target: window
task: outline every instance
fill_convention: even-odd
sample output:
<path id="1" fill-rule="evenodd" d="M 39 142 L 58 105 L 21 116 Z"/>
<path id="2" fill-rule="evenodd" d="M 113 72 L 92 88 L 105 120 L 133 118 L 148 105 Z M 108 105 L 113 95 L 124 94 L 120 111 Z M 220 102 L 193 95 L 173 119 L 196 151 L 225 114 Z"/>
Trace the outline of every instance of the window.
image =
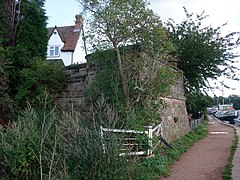
<path id="1" fill-rule="evenodd" d="M 50 46 L 49 49 L 48 56 L 50 57 L 59 56 L 60 54 L 59 50 L 59 46 Z"/>

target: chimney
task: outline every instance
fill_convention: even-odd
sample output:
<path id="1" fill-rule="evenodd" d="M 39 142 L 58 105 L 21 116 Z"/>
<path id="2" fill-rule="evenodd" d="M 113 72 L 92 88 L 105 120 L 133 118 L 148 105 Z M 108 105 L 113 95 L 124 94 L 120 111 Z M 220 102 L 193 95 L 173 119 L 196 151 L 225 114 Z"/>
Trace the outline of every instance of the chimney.
<path id="1" fill-rule="evenodd" d="M 81 15 L 76 15 L 75 18 L 76 18 L 75 23 L 75 27 L 74 32 L 76 32 L 80 31 L 83 25 L 83 19 Z"/>

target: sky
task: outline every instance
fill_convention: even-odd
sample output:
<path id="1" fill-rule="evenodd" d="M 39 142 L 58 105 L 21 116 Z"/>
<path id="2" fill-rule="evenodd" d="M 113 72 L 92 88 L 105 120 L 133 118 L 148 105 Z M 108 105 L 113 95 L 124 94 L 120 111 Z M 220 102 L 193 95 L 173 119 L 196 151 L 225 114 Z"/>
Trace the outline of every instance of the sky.
<path id="1" fill-rule="evenodd" d="M 205 14 L 210 16 L 205 21 L 206 25 L 211 25 L 215 27 L 221 26 L 222 24 L 227 23 L 227 26 L 222 29 L 222 33 L 225 34 L 235 31 L 240 31 L 240 9 L 239 11 L 240 4 L 240 0 L 177 0 L 149 0 L 150 4 L 149 8 L 153 9 L 154 12 L 158 14 L 163 22 L 164 23 L 171 17 L 175 22 L 179 23 L 185 18 L 185 14 L 183 8 L 185 6 L 189 13 L 201 14 L 204 9 Z M 46 0 L 45 7 L 48 18 L 48 28 L 56 25 L 59 26 L 74 25 L 75 15 L 80 13 L 81 9 L 79 3 L 75 0 Z M 232 90 L 225 88 L 223 92 L 219 90 L 214 91 L 218 96 L 223 95 L 227 97 L 232 94 L 240 95 L 240 82 L 225 80 L 227 79 L 221 79 L 229 86 L 233 89 Z M 240 48 L 238 48 L 238 52 L 240 53 Z M 237 77 L 240 77 L 240 71 Z M 240 68 L 240 62 L 239 65 Z"/>

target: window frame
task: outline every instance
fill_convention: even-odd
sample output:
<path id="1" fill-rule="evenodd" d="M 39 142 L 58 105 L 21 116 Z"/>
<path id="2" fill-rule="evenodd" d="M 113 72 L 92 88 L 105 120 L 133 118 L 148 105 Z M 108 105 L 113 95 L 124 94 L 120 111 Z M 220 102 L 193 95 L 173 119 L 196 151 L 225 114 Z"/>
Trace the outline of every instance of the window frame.
<path id="1" fill-rule="evenodd" d="M 48 57 L 59 57 L 60 55 L 60 46 L 54 45 L 50 46 L 48 48 Z"/>

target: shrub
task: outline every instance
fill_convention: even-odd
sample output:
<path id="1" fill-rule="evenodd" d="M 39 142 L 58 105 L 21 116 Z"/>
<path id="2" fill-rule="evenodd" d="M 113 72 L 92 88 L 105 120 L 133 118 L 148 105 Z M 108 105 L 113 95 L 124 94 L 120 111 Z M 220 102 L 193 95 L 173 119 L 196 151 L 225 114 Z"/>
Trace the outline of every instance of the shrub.
<path id="1" fill-rule="evenodd" d="M 60 64 L 56 62 L 52 62 L 44 61 L 40 59 L 33 59 L 32 66 L 31 68 L 26 68 L 22 70 L 20 74 L 20 78 L 22 82 L 18 88 L 18 91 L 15 97 L 17 101 L 22 107 L 26 107 L 26 102 L 37 105 L 39 102 L 39 98 L 42 99 L 45 97 L 45 93 L 48 92 L 48 96 L 49 100 L 55 98 L 56 94 L 63 91 L 66 85 L 65 80 L 64 67 Z"/>
<path id="2" fill-rule="evenodd" d="M 0 176 L 4 178 L 29 179 L 59 179 L 63 178 L 78 179 L 110 179 L 113 177 L 117 177 L 114 179 L 126 179 L 131 176 L 134 164 L 127 160 L 127 158 L 118 156 L 119 152 L 119 145 L 114 136 L 109 139 L 108 147 L 104 153 L 101 142 L 101 138 L 98 130 L 99 124 L 93 119 L 90 121 L 80 114 L 74 113 L 60 113 L 55 109 L 47 109 L 47 104 L 45 100 L 45 104 L 40 111 L 31 107 L 30 105 L 19 115 L 18 120 L 9 127 L 4 130 L 0 129 L 0 168 L 1 166 Z"/>

